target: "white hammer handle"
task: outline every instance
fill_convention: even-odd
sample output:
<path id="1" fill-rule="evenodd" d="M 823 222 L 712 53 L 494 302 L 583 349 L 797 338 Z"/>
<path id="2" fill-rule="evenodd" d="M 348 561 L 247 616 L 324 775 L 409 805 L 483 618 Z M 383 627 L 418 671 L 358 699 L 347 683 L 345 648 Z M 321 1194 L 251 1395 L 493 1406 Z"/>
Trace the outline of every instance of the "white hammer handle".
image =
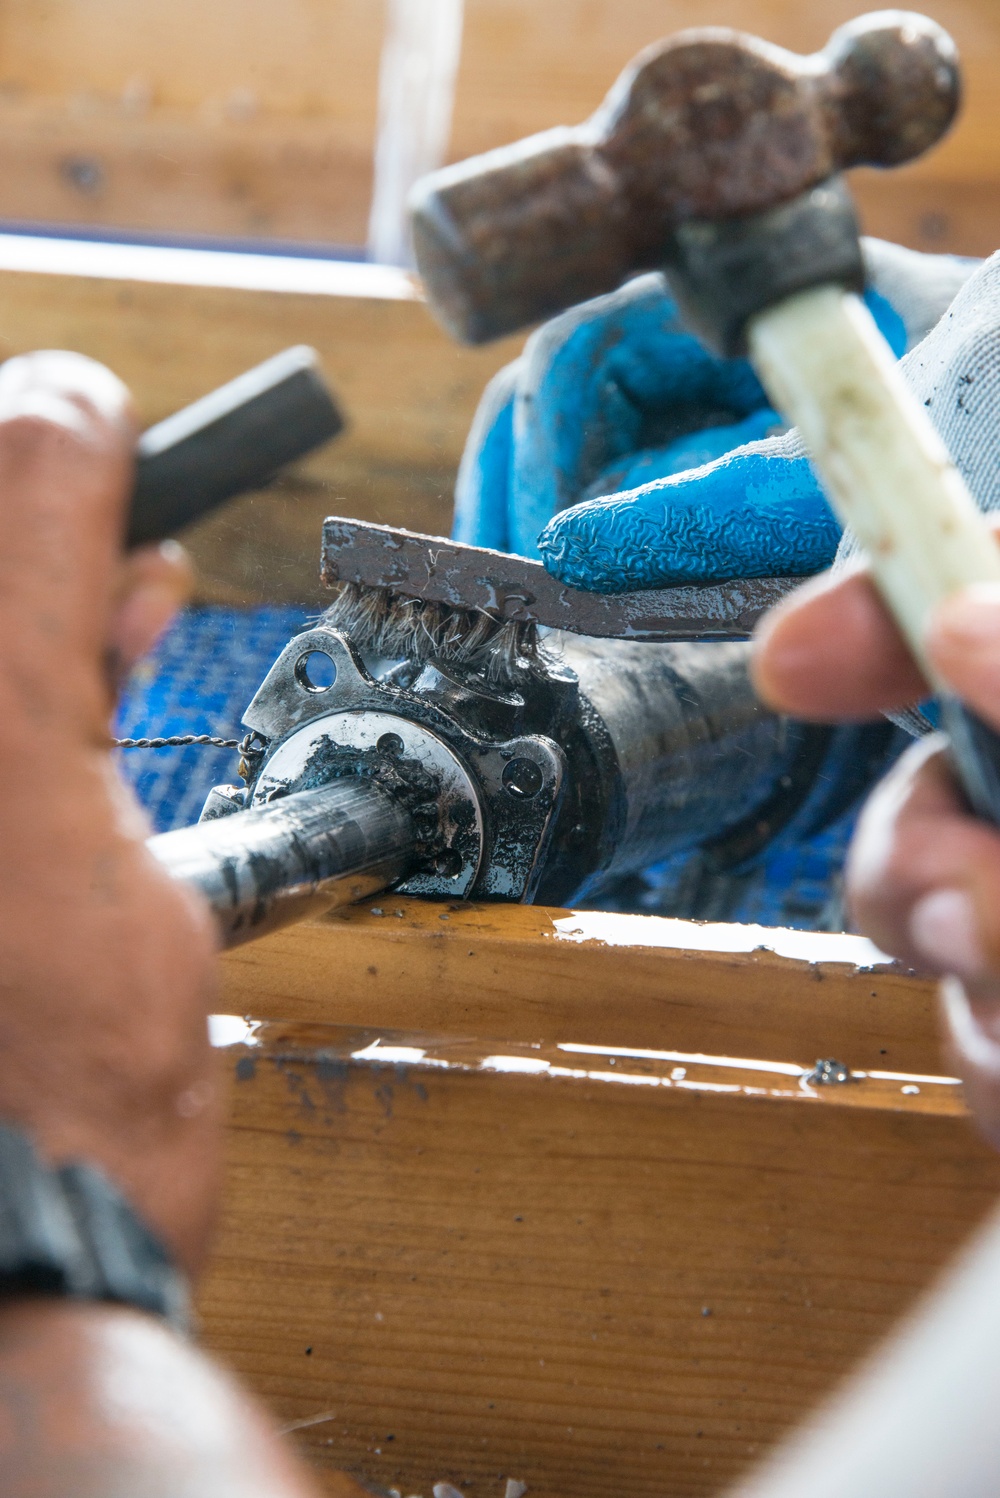
<path id="1" fill-rule="evenodd" d="M 828 286 L 794 296 L 754 318 L 747 331 L 752 361 L 777 409 L 799 428 L 825 493 L 842 523 L 855 531 L 871 565 L 874 579 L 930 683 L 940 688 L 927 661 L 924 640 L 930 614 L 938 603 L 971 583 L 1000 581 L 1000 549 L 926 412 L 906 384 L 894 357 L 860 298 Z M 957 768 L 975 811 L 1000 826 L 1000 737 L 943 692 L 942 709 L 951 737 Z"/>

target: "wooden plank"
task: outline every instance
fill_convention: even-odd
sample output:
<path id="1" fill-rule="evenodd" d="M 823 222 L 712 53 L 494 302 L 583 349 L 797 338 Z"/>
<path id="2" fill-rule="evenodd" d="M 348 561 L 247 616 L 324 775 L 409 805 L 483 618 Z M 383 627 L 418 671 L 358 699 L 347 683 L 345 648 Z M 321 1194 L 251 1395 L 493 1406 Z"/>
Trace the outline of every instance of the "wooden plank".
<path id="1" fill-rule="evenodd" d="M 254 92 L 260 110 L 375 123 L 374 95 L 382 36 L 382 12 L 368 0 L 268 0 L 214 0 L 210 7 L 193 0 L 172 0 L 170 7 L 136 6 L 125 0 L 6 0 L 0 15 L 0 77 L 8 91 L 50 98 L 89 96 L 92 101 L 120 101 L 129 84 L 144 82 L 151 104 L 201 111 L 213 100 L 220 103 L 240 89 Z"/>
<path id="2" fill-rule="evenodd" d="M 152 233 L 309 241 L 364 246 L 373 174 L 373 139 L 369 130 L 339 129 L 327 118 L 240 118 L 232 104 L 207 117 L 159 108 L 136 116 L 118 106 L 25 101 L 0 95 L 0 219 L 119 229 Z"/>
<path id="3" fill-rule="evenodd" d="M 794 1064 L 833 1056 L 854 1068 L 937 1073 L 948 1068 L 940 1052 L 934 983 L 894 968 L 859 969 L 848 937 L 839 962 L 837 938 L 821 937 L 811 946 L 824 960 L 811 961 L 753 948 L 781 939 L 758 928 L 711 928 L 653 917 L 582 915 L 530 906 L 446 905 L 390 895 L 272 935 L 224 955 L 222 1004 L 226 1011 L 297 1022 L 313 1021 L 493 1038 L 504 1041 L 655 1046 L 732 1055 L 763 1055 Z M 711 950 L 711 943 L 737 935 L 745 951 Z M 797 944 L 808 951 L 811 939 L 798 933 Z"/>
<path id="4" fill-rule="evenodd" d="M 487 380 L 521 348 L 517 338 L 477 350 L 458 348 L 437 328 L 421 303 L 334 295 L 312 295 L 0 272 L 0 358 L 35 347 L 68 347 L 104 361 L 132 387 L 143 426 L 158 419 L 284 347 L 299 342 L 314 344 L 344 404 L 351 424 L 346 435 L 298 467 L 278 491 L 245 498 L 190 531 L 186 537 L 201 571 L 203 596 L 236 602 L 289 601 L 311 604 L 324 598 L 318 578 L 321 522 L 328 513 L 346 513 L 433 533 L 449 530 L 455 472 L 472 415 Z"/>
<path id="5" fill-rule="evenodd" d="M 261 235 L 363 243 L 371 186 L 383 10 L 368 0 L 282 0 L 248 6 L 241 0 L 217 0 L 209 7 L 187 0 L 138 8 L 127 0 L 62 0 L 40 7 L 31 0 L 12 0 L 0 14 L 0 217 L 235 235 Z"/>
<path id="6" fill-rule="evenodd" d="M 781 1064 L 597 1053 L 328 1025 L 268 1025 L 223 1053 L 232 1084 L 228 1177 L 221 1232 L 200 1302 L 205 1339 L 261 1393 L 325 1480 L 336 1468 L 428 1498 L 432 1482 L 451 1481 L 469 1498 L 502 1498 L 506 1477 L 526 1482 L 531 1498 L 602 1497 L 612 1491 L 661 1498 L 714 1493 L 791 1426 L 888 1328 L 992 1204 L 1000 1183 L 1000 1160 L 972 1135 L 954 1086 L 924 1077 L 858 1081 L 821 1090 Z M 632 1003 L 634 958 L 618 954 L 619 1004 Z"/>
<path id="7" fill-rule="evenodd" d="M 913 167 L 889 175 L 867 170 L 853 174 L 853 187 L 864 232 L 929 253 L 954 253 L 987 258 L 1000 244 L 1000 158 L 982 177 L 969 181 L 943 180 Z"/>
<path id="8" fill-rule="evenodd" d="M 656 0 L 550 0 L 542 7 L 529 0 L 466 0 L 466 27 L 456 100 L 452 147 L 457 158 L 530 132 L 581 120 L 598 105 L 617 73 L 641 48 L 667 34 L 689 26 L 730 25 L 804 54 L 823 46 L 832 30 L 865 10 L 853 0 L 687 0 L 674 0 L 667 6 Z M 995 172 L 1000 154 L 1000 123 L 992 106 L 1000 57 L 1000 18 L 993 0 L 937 0 L 930 12 L 954 37 L 962 54 L 967 103 L 961 121 L 946 145 L 927 159 L 921 169 L 940 179 L 968 181 L 988 168 Z"/>
<path id="9" fill-rule="evenodd" d="M 131 0 L 63 0 L 41 8 L 31 0 L 11 0 L 0 15 L 0 216 L 205 233 L 260 235 L 363 243 L 368 215 L 383 9 L 364 0 L 262 0 L 249 10 L 238 0 L 197 7 L 193 0 L 137 11 Z M 732 24 L 803 52 L 816 47 L 859 7 L 846 0 L 675 0 L 667 12 L 654 0 L 468 0 L 450 155 L 456 159 L 555 124 L 577 122 L 597 105 L 620 67 L 643 45 L 686 25 Z M 1000 14 L 992 0 L 939 0 L 933 12 L 954 34 L 965 57 L 968 105 L 953 139 L 908 174 L 893 174 L 861 192 L 870 229 L 924 247 L 982 253 L 1000 240 L 1000 196 L 992 189 L 1000 170 L 1000 125 L 991 104 L 1000 58 Z M 917 183 L 922 207 L 910 211 Z"/>

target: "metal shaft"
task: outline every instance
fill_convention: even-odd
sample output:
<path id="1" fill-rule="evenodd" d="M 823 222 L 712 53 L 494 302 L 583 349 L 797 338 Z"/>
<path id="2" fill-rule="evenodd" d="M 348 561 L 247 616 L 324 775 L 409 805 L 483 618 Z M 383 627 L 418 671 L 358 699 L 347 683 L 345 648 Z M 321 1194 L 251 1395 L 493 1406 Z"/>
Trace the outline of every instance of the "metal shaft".
<path id="1" fill-rule="evenodd" d="M 147 846 L 173 877 L 192 885 L 206 898 L 218 920 L 224 946 L 236 945 L 318 910 L 362 899 L 401 878 L 416 861 L 417 845 L 413 821 L 404 807 L 370 781 L 350 777 L 316 789 L 295 793 L 271 804 L 152 837 Z"/>
<path id="2" fill-rule="evenodd" d="M 559 860 L 555 848 L 538 896 L 543 903 L 564 903 L 592 895 L 611 880 L 646 868 L 674 853 L 685 851 L 739 823 L 767 800 L 793 763 L 799 746 L 786 721 L 762 707 L 754 694 L 748 671 L 749 645 L 739 643 L 641 644 L 618 640 L 590 640 L 563 634 L 558 643 L 563 660 L 576 672 L 588 709 L 580 717 L 605 791 L 590 795 L 581 815 L 588 832 L 579 862 Z"/>

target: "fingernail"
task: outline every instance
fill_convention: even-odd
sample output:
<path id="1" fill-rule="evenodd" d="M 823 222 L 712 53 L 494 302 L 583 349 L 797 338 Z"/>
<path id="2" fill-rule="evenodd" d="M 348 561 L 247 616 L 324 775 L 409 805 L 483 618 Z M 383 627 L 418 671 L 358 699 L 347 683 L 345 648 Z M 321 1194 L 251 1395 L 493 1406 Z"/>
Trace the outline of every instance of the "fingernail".
<path id="1" fill-rule="evenodd" d="M 912 944 L 929 966 L 940 972 L 971 980 L 982 977 L 988 967 L 979 932 L 979 924 L 972 900 L 965 890 L 954 888 L 937 890 L 922 897 L 910 911 L 909 932 Z"/>
<path id="2" fill-rule="evenodd" d="M 63 350 L 44 350 L 13 357 L 0 365 L 0 407 L 5 415 L 12 416 L 20 413 L 37 414 L 72 428 L 85 429 L 86 419 L 77 402 L 83 400 L 106 420 L 123 428 L 127 427 L 130 402 L 127 390 L 115 374 L 86 356 Z"/>
<path id="3" fill-rule="evenodd" d="M 941 604 L 936 611 L 932 623 L 932 635 L 947 636 L 950 642 L 959 643 L 966 648 L 977 649 L 986 647 L 995 652 L 1000 631 L 1000 583 L 989 582 L 970 585 Z"/>

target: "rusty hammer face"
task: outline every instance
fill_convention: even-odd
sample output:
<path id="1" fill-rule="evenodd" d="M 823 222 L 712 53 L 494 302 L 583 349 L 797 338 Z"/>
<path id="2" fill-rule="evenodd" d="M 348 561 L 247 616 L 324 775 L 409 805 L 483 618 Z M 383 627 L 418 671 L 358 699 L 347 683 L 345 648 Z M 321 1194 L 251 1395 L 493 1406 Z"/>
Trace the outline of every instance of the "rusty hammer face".
<path id="1" fill-rule="evenodd" d="M 960 91 L 957 51 L 945 31 L 923 16 L 887 10 L 858 19 L 839 29 L 822 52 L 805 58 L 729 29 L 690 29 L 647 49 L 625 70 L 596 114 L 581 126 L 553 130 L 430 175 L 417 185 L 412 202 L 414 246 L 432 309 L 449 332 L 475 344 L 509 333 L 615 287 L 642 270 L 665 269 L 689 322 L 721 353 L 743 352 L 745 324 L 756 312 L 796 292 L 828 281 L 859 289 L 863 281 L 857 226 L 838 172 L 857 165 L 891 166 L 914 158 L 939 140 L 956 116 Z"/>

